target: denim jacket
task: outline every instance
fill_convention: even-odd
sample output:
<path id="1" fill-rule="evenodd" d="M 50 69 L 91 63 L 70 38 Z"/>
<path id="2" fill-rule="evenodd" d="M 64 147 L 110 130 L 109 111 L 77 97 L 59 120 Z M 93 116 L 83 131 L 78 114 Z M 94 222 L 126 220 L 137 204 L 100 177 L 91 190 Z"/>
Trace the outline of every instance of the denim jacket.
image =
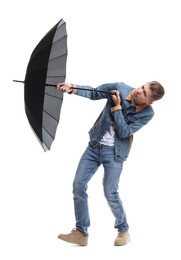
<path id="1" fill-rule="evenodd" d="M 114 124 L 115 128 L 115 143 L 114 147 L 115 151 L 115 161 L 125 161 L 129 154 L 133 137 L 133 134 L 150 121 L 154 115 L 154 112 L 150 104 L 149 106 L 138 112 L 136 112 L 135 104 L 131 101 L 125 100 L 129 93 L 135 89 L 123 83 L 115 82 L 117 83 L 110 83 L 101 85 L 92 91 L 76 89 L 76 94 L 90 99 L 92 100 L 107 99 L 106 105 L 89 132 L 90 141 L 89 143 L 92 147 L 96 147 L 102 138 L 105 133 L 110 127 L 111 124 Z M 96 90 L 106 91 L 119 90 L 121 100 L 122 110 L 117 110 L 111 113 L 111 109 L 114 105 L 111 94 L 96 92 Z M 77 85 L 77 87 L 93 90 L 93 88 L 89 86 L 83 86 Z"/>

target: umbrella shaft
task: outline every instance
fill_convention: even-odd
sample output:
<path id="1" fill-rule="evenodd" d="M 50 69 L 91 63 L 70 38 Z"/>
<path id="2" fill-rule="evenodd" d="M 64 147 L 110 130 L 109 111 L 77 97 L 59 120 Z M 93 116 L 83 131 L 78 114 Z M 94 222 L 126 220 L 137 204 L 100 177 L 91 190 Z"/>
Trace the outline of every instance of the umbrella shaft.
<path id="1" fill-rule="evenodd" d="M 72 87 L 72 89 L 76 89 L 90 91 L 95 91 L 95 92 L 108 94 L 115 95 L 116 93 L 117 92 L 105 91 L 99 90 L 92 88 L 94 89 L 90 89 L 77 87 L 76 88 Z M 44 84 L 47 86 L 56 87 L 56 85 L 54 84 L 46 84 L 48 83 Z M 25 83 L 25 81 L 15 80 L 12 81 L 14 82 Z"/>
<path id="2" fill-rule="evenodd" d="M 106 91 L 98 90 L 94 88 L 92 89 L 83 88 L 77 87 L 74 88 L 73 86 L 72 89 L 76 89 L 90 91 L 94 91 L 99 93 L 103 93 L 107 94 L 116 95 L 116 92 Z M 50 84 L 46 84 L 44 85 L 49 86 L 56 87 L 56 85 Z"/>
<path id="3" fill-rule="evenodd" d="M 95 91 L 95 92 L 108 94 L 115 95 L 116 93 L 117 92 L 106 91 L 98 90 L 93 88 L 93 89 L 79 88 L 80 87 L 73 88 L 72 86 L 73 89 L 77 89 L 89 91 Z"/>

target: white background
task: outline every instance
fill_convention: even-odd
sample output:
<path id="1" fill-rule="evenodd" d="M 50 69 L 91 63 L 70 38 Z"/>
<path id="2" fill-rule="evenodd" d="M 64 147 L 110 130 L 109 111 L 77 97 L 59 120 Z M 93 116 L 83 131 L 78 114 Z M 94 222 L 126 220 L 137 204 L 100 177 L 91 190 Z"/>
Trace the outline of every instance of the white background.
<path id="1" fill-rule="evenodd" d="M 0 98 L 1 126 L 0 215 L 0 259 L 45 259 L 92 259 L 96 258 L 119 259 L 181 259 L 180 244 L 181 220 L 180 205 L 180 146 L 180 88 L 181 84 L 180 69 L 181 51 L 180 26 L 181 22 L 179 1 L 175 0 L 144 0 L 110 0 L 79 0 L 23 1 L 19 0 L 11 1 L 6 0 L 1 7 L 1 94 Z M 55 140 L 50 151 L 45 153 L 36 139 L 28 123 L 24 110 L 23 85 L 19 83 L 12 83 L 13 79 L 24 80 L 27 64 L 34 48 L 48 30 L 62 18 L 66 21 L 68 36 L 67 82 L 96 86 L 103 83 L 122 81 L 135 87 L 152 80 L 160 81 L 165 88 L 166 94 L 164 98 L 154 104 L 155 116 L 149 124 L 135 134 L 133 147 L 129 157 L 125 164 L 120 183 L 120 192 L 127 214 L 130 227 L 131 243 L 124 247 L 114 247 L 113 243 L 117 234 L 114 228 L 114 220 L 103 196 L 102 183 L 103 169 L 99 169 L 89 185 L 89 197 L 91 221 L 89 247 L 72 246 L 56 238 L 59 233 L 68 233 L 74 226 L 74 217 L 72 193 L 72 182 L 79 159 L 88 142 L 88 131 L 96 119 L 104 105 L 105 101 L 94 102 L 77 96 L 64 95 L 60 121 Z"/>

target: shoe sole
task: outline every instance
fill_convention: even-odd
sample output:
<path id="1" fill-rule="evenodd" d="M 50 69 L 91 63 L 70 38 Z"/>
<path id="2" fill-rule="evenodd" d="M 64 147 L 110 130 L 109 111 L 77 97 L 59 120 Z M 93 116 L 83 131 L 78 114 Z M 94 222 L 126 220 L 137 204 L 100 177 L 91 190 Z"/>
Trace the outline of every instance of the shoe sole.
<path id="1" fill-rule="evenodd" d="M 128 240 L 123 243 L 115 242 L 114 241 L 114 246 L 122 246 L 127 245 L 130 241 L 130 239 L 126 239 Z"/>

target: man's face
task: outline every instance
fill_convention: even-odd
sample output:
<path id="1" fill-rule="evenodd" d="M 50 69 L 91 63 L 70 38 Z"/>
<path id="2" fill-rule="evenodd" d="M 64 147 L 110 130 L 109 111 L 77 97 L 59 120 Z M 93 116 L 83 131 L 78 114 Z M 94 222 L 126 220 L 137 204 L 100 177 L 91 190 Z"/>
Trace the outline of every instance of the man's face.
<path id="1" fill-rule="evenodd" d="M 136 104 L 151 104 L 153 103 L 152 99 L 152 95 L 151 91 L 149 87 L 149 82 L 147 83 L 146 84 L 141 86 L 134 90 L 133 95 L 133 100 L 134 100 Z"/>

